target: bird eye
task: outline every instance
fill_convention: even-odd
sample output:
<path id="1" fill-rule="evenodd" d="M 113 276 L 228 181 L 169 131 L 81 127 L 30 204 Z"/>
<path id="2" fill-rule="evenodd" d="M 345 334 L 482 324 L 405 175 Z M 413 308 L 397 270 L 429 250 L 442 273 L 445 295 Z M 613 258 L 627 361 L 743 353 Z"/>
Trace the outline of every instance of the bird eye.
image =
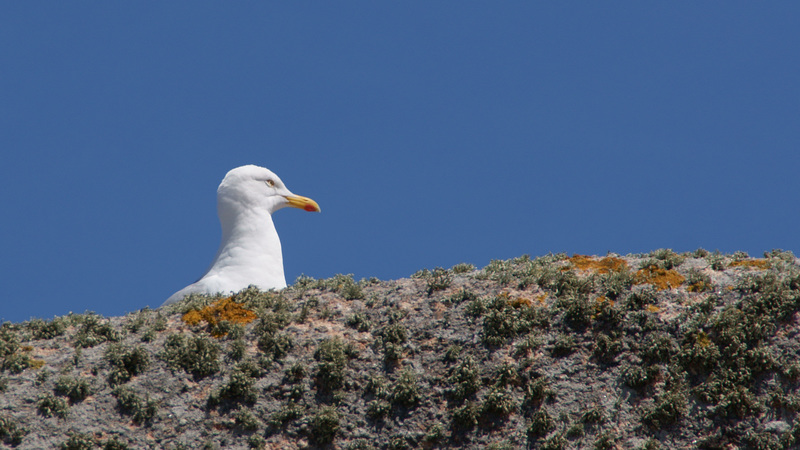
<path id="1" fill-rule="evenodd" d="M 274 187 L 275 185 L 275 184 L 274 180 L 270 179 L 268 179 L 267 181 L 266 179 L 266 184 L 270 187 Z"/>

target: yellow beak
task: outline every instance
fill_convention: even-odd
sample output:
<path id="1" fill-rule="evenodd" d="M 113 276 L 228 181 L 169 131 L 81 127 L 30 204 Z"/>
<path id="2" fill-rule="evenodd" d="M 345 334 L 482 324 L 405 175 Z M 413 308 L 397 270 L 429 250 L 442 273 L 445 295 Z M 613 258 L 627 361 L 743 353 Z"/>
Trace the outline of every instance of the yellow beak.
<path id="1" fill-rule="evenodd" d="M 321 212 L 319 205 L 313 200 L 309 198 L 297 195 L 293 195 L 285 197 L 291 207 L 302 209 L 309 212 Z"/>

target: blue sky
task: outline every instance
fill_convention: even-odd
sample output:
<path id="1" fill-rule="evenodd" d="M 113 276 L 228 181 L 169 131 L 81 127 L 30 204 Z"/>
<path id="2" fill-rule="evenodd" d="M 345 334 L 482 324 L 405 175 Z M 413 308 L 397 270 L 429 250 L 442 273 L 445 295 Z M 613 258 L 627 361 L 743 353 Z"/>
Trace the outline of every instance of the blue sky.
<path id="1" fill-rule="evenodd" d="M 318 200 L 322 214 L 282 209 L 274 218 L 283 243 L 287 281 L 304 274 L 320 279 L 341 273 L 385 279 L 405 277 L 419 269 L 469 262 L 481 268 L 494 259 L 562 252 L 589 254 L 648 252 L 655 249 L 745 251 L 756 257 L 773 248 L 800 251 L 797 167 L 800 157 L 800 2 L 703 2 L 38 2 L 3 2 L 0 8 L 0 195 L 3 211 L 0 229 L 1 319 L 17 321 L 89 310 L 116 316 L 147 306 L 158 307 L 171 293 L 196 280 L 210 263 L 219 242 L 215 189 L 227 170 L 249 162 L 273 169 L 294 192 Z"/>

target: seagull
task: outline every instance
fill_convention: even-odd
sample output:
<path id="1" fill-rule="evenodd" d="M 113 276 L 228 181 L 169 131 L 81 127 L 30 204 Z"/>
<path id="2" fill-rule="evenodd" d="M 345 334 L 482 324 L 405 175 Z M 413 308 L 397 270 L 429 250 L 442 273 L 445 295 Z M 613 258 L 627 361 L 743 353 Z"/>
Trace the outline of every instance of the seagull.
<path id="1" fill-rule="evenodd" d="M 311 212 L 321 212 L 318 204 L 312 199 L 294 194 L 288 190 L 278 176 L 266 168 L 253 165 L 246 165 L 229 170 L 217 189 L 217 208 L 222 230 L 221 243 L 210 267 L 198 281 L 185 287 L 168 298 L 162 306 L 176 302 L 193 293 L 203 294 L 234 293 L 253 285 L 263 290 L 280 289 L 287 286 L 284 274 L 281 244 L 271 216 L 275 211 L 288 206 Z"/>

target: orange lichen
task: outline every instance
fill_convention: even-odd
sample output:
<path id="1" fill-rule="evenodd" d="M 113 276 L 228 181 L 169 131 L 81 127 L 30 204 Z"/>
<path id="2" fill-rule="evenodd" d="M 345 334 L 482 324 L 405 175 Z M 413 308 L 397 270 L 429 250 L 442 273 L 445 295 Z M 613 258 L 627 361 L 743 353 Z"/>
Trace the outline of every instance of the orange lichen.
<path id="1" fill-rule="evenodd" d="M 615 303 L 613 300 L 611 300 L 604 296 L 600 296 L 595 299 L 598 307 L 603 307 L 608 306 L 613 307 Z"/>
<path id="2" fill-rule="evenodd" d="M 611 300 L 604 296 L 600 296 L 595 299 L 595 303 L 593 307 L 592 319 L 596 319 L 604 315 L 608 314 L 609 310 L 614 307 L 615 301 Z"/>
<path id="3" fill-rule="evenodd" d="M 244 308 L 243 303 L 234 302 L 231 297 L 227 297 L 221 299 L 206 307 L 200 310 L 193 310 L 186 313 L 182 316 L 182 320 L 189 325 L 196 325 L 201 321 L 205 321 L 208 325 L 213 327 L 223 321 L 240 324 L 245 324 L 249 323 L 257 318 L 256 314 L 251 310 Z"/>
<path id="4" fill-rule="evenodd" d="M 745 260 L 734 261 L 730 263 L 730 267 L 742 267 L 755 269 L 760 270 L 767 270 L 770 266 L 769 261 L 765 259 L 751 259 Z"/>
<path id="5" fill-rule="evenodd" d="M 508 305 L 516 309 L 524 307 L 531 307 L 533 303 L 531 299 L 523 297 L 515 297 L 517 298 L 508 299 L 507 301 Z"/>
<path id="6" fill-rule="evenodd" d="M 601 259 L 597 259 L 593 257 L 589 256 L 575 254 L 567 260 L 578 270 L 593 270 L 599 273 L 603 274 L 611 272 L 611 271 L 620 272 L 627 270 L 628 266 L 626 261 L 620 258 L 607 256 Z"/>
<path id="7" fill-rule="evenodd" d="M 35 359 L 31 359 L 29 362 L 29 366 L 34 369 L 38 369 L 44 366 L 46 362 L 43 360 Z"/>
<path id="8" fill-rule="evenodd" d="M 660 312 L 661 308 L 655 305 L 649 304 L 646 306 L 646 310 L 651 313 L 655 313 L 653 314 Z"/>
<path id="9" fill-rule="evenodd" d="M 702 331 L 701 331 L 697 334 L 696 339 L 696 343 L 699 347 L 703 348 L 707 347 L 712 344 L 712 342 L 706 333 Z"/>
<path id="10" fill-rule="evenodd" d="M 688 291 L 693 292 L 702 292 L 709 291 L 713 289 L 713 285 L 705 281 L 698 281 L 691 284 L 687 289 Z"/>
<path id="11" fill-rule="evenodd" d="M 655 265 L 651 265 L 639 270 L 635 275 L 635 280 L 636 284 L 650 284 L 656 287 L 657 290 L 663 290 L 680 286 L 684 282 L 685 278 L 676 271 L 659 268 Z"/>

